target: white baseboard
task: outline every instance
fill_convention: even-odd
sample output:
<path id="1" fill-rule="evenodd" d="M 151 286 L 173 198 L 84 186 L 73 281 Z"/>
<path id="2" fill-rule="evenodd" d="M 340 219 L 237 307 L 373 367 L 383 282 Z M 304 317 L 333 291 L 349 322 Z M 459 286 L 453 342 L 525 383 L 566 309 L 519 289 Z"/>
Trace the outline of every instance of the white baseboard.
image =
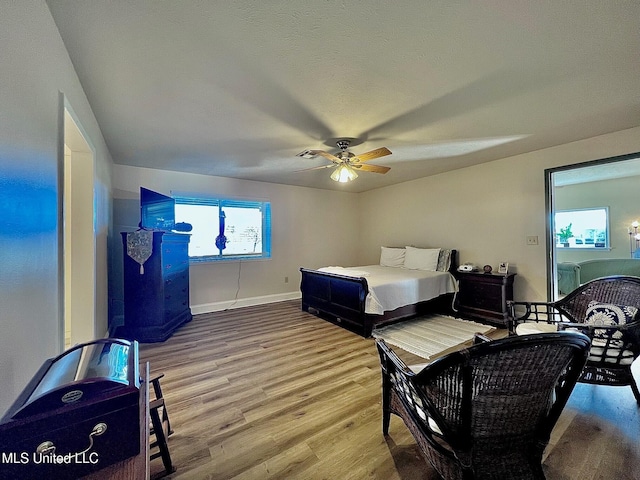
<path id="1" fill-rule="evenodd" d="M 240 299 L 199 305 L 191 305 L 191 310 L 193 315 L 208 313 L 225 310 L 272 303 L 289 300 L 301 299 L 301 291 L 293 292 Z"/>

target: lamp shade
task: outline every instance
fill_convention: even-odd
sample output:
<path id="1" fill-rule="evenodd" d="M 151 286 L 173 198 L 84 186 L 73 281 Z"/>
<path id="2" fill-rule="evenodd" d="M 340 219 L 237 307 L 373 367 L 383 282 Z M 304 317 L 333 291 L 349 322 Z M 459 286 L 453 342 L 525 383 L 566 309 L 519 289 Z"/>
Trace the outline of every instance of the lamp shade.
<path id="1" fill-rule="evenodd" d="M 347 164 L 343 163 L 337 167 L 331 175 L 331 179 L 341 183 L 345 183 L 355 179 L 359 176 L 352 167 Z"/>

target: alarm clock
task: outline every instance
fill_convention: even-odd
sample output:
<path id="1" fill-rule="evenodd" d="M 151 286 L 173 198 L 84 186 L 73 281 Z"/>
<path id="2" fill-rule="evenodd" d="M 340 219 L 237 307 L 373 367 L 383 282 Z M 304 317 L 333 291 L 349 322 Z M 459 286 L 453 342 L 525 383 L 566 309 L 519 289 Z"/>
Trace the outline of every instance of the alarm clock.
<path id="1" fill-rule="evenodd" d="M 463 264 L 458 267 L 458 271 L 463 272 L 470 272 L 474 271 L 474 266 L 471 264 Z"/>

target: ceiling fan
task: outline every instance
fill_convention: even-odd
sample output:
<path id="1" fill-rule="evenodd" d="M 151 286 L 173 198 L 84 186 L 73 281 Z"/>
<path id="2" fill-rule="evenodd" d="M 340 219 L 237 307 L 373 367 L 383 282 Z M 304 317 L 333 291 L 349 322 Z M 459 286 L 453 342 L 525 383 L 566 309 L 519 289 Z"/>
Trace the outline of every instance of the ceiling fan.
<path id="1" fill-rule="evenodd" d="M 376 149 L 362 154 L 356 155 L 347 150 L 351 142 L 349 139 L 337 140 L 336 144 L 341 151 L 334 155 L 322 150 L 304 150 L 295 156 L 309 159 L 321 156 L 331 161 L 331 164 L 302 170 L 303 171 L 315 170 L 327 168 L 337 168 L 331 175 L 332 180 L 343 183 L 351 181 L 358 177 L 357 170 L 365 171 L 383 174 L 389 171 L 390 167 L 367 164 L 365 162 L 388 155 L 392 153 L 387 147 L 381 147 Z"/>

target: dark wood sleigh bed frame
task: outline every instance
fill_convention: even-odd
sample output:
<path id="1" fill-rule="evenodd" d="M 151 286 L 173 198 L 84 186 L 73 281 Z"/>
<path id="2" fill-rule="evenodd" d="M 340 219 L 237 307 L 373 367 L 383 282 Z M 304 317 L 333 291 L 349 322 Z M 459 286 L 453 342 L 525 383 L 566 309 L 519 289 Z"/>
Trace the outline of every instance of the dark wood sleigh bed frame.
<path id="1" fill-rule="evenodd" d="M 369 292 L 366 277 L 352 277 L 304 268 L 300 268 L 301 274 L 302 310 L 316 314 L 320 317 L 357 333 L 366 338 L 371 336 L 373 329 L 377 326 L 391 323 L 427 313 L 436 313 L 451 314 L 452 310 L 453 293 L 442 295 L 433 299 L 387 311 L 382 315 L 365 313 L 365 299 Z M 457 268 L 457 250 L 452 250 L 449 272 L 454 273 Z"/>

